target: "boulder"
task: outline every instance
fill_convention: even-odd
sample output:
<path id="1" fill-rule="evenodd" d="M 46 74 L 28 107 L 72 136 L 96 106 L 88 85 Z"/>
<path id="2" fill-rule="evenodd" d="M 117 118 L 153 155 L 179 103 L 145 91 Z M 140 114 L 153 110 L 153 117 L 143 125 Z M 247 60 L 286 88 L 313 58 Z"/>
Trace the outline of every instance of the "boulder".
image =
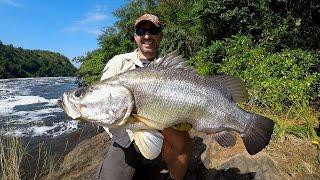
<path id="1" fill-rule="evenodd" d="M 214 141 L 212 136 L 198 134 L 194 134 L 194 139 L 195 145 L 192 154 L 189 169 L 185 177 L 186 180 L 211 179 L 279 179 L 279 175 L 277 171 L 276 164 L 268 154 L 264 150 L 256 155 L 252 156 L 247 153 L 240 139 L 239 138 L 236 146 L 231 148 L 224 148 L 220 146 Z M 64 157 L 63 163 L 62 163 L 57 171 L 48 175 L 48 179 L 95 179 L 95 175 L 104 155 L 111 143 L 110 139 L 106 133 L 101 133 L 80 143 L 76 148 Z M 135 179 L 145 179 L 146 176 L 135 176 Z M 165 179 L 166 176 L 161 175 L 161 177 L 155 179 Z M 155 173 L 153 177 L 159 177 L 160 175 Z M 146 169 L 148 167 L 141 167 L 142 169 Z"/>
<path id="2" fill-rule="evenodd" d="M 64 159 L 59 168 L 56 172 L 50 173 L 47 177 L 47 179 L 76 179 L 81 180 L 94 179 L 97 170 L 103 157 L 111 143 L 109 136 L 105 133 L 101 133 L 89 139 L 83 141 L 64 157 Z"/>

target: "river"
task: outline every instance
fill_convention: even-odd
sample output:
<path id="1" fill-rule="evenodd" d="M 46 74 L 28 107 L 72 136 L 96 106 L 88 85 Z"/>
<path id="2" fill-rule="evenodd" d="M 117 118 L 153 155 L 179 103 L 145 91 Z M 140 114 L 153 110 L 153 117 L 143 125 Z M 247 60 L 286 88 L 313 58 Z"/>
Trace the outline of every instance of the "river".
<path id="1" fill-rule="evenodd" d="M 90 123 L 80 123 L 68 117 L 59 106 L 57 102 L 66 90 L 77 88 L 74 77 L 43 77 L 39 78 L 0 79 L 0 135 L 4 137 L 19 137 L 22 141 L 22 146 L 26 148 L 27 154 L 22 162 L 22 166 L 24 178 L 28 179 L 33 178 L 35 173 L 41 171 L 38 167 L 41 167 L 38 160 L 48 158 L 44 154 L 49 153 L 49 157 L 53 157 L 58 161 L 63 160 L 63 156 L 75 147 L 82 141 L 95 135 L 99 132 L 98 128 Z"/>
<path id="2" fill-rule="evenodd" d="M 77 121 L 72 120 L 68 117 L 66 115 L 58 105 L 57 101 L 66 90 L 76 88 L 75 79 L 74 77 L 45 77 L 43 78 L 30 78 L 8 79 L 0 80 L 0 124 L 2 132 L 1 133 L 5 135 L 11 135 L 23 137 L 49 136 L 54 137 L 74 131 L 78 129 L 78 125 Z"/>

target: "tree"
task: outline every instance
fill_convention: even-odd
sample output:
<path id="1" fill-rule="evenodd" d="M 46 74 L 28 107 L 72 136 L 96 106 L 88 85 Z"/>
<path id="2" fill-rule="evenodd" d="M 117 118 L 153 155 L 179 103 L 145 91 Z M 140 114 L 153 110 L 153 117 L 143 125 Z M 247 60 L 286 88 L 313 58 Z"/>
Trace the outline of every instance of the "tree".
<path id="1" fill-rule="evenodd" d="M 61 54 L 48 51 L 34 50 L 30 50 L 24 49 L 20 47 L 16 48 L 11 45 L 6 45 L 0 44 L 0 62 L 1 66 L 0 71 L 0 78 L 15 78 L 24 77 L 47 76 L 70 76 L 74 75 L 76 70 L 69 61 L 67 57 L 61 55 Z"/>

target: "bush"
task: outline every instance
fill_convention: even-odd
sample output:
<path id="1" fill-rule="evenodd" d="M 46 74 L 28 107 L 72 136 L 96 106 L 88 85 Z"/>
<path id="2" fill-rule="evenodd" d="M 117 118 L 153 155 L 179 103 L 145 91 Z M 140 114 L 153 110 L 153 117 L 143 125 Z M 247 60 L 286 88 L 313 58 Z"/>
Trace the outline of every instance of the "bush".
<path id="1" fill-rule="evenodd" d="M 213 45 L 204 50 L 198 52 L 195 57 L 191 58 L 191 61 L 199 72 L 205 74 L 211 74 L 214 72 L 236 76 L 244 80 L 248 88 L 251 102 L 259 106 L 271 108 L 278 112 L 284 111 L 290 108 L 304 108 L 308 106 L 311 101 L 317 99 L 316 87 L 320 77 L 320 73 L 314 69 L 320 65 L 317 59 L 317 54 L 312 51 L 304 51 L 300 49 L 286 49 L 280 52 L 274 53 L 267 52 L 265 48 L 261 46 L 254 45 L 250 37 L 242 36 L 235 36 L 222 41 L 214 42 Z M 223 55 L 221 66 L 212 66 L 212 60 L 203 59 L 210 57 L 218 57 Z"/>
<path id="2" fill-rule="evenodd" d="M 105 54 L 101 49 L 97 49 L 87 54 L 87 56 L 80 60 L 78 60 L 83 62 L 80 68 L 77 72 L 77 76 L 82 78 L 82 85 L 89 85 L 100 80 L 101 76 L 103 72 L 103 68 L 105 67 Z"/>
<path id="3" fill-rule="evenodd" d="M 225 52 L 221 41 L 217 41 L 207 48 L 201 50 L 197 52 L 195 56 L 191 57 L 191 59 L 189 61 L 190 65 L 196 67 L 196 71 L 200 74 L 205 75 L 211 75 L 216 74 L 219 67 L 222 61 L 222 58 Z"/>

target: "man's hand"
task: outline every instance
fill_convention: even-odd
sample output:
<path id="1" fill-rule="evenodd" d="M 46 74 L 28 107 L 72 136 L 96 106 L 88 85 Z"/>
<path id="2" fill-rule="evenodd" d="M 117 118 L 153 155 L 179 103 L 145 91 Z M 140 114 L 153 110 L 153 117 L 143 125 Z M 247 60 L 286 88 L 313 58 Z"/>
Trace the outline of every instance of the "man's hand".
<path id="1" fill-rule="evenodd" d="M 164 141 L 162 149 L 162 155 L 163 159 L 166 163 L 169 171 L 172 177 L 176 180 L 182 180 L 188 168 L 189 163 L 193 145 L 192 140 L 189 135 L 188 132 L 184 131 L 179 131 L 170 127 L 165 129 L 160 133 L 162 133 L 164 137 Z"/>

